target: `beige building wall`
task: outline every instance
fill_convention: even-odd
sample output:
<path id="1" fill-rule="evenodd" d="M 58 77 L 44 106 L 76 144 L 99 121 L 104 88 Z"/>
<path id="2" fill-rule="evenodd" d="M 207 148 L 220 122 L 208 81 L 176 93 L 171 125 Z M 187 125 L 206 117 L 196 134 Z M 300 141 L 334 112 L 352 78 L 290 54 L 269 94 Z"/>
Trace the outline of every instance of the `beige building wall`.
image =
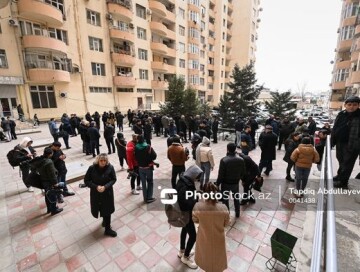
<path id="1" fill-rule="evenodd" d="M 252 45 L 251 38 L 251 24 L 254 20 L 252 10 L 259 3 L 254 1 L 212 0 L 190 0 L 186 1 L 160 0 L 77 1 L 77 0 L 52 1 L 53 5 L 37 0 L 18 0 L 0 10 L 1 25 L 0 44 L 0 58 L 8 64 L 0 66 L 0 96 L 2 105 L 10 107 L 17 103 L 22 103 L 27 118 L 37 113 L 41 120 L 61 116 L 64 112 L 77 114 L 83 116 L 86 112 L 135 109 L 146 109 L 157 110 L 159 102 L 165 102 L 168 82 L 172 76 L 176 74 L 185 78 L 187 84 L 196 90 L 201 101 L 217 105 L 230 79 L 230 73 L 235 63 L 243 65 L 255 57 L 249 53 Z"/>

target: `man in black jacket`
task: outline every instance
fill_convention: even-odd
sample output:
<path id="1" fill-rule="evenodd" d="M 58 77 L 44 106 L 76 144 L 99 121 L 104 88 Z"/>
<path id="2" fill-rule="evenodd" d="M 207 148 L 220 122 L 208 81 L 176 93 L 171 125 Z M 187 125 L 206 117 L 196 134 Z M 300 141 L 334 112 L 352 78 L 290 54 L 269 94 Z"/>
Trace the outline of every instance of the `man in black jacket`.
<path id="1" fill-rule="evenodd" d="M 188 143 L 187 138 L 187 126 L 186 122 L 185 117 L 186 116 L 182 115 L 179 121 L 179 131 L 183 133 L 184 141 L 186 143 Z"/>
<path id="2" fill-rule="evenodd" d="M 279 137 L 278 150 L 281 150 L 281 147 L 288 138 L 290 135 L 294 130 L 294 129 L 290 122 L 288 118 L 284 118 L 283 122 L 280 123 L 279 128 L 279 133 L 280 131 Z"/>
<path id="3" fill-rule="evenodd" d="M 334 123 L 331 135 L 331 145 L 332 147 L 336 145 L 336 156 L 339 163 L 339 167 L 337 172 L 337 176 L 334 176 L 334 187 L 339 188 L 347 188 L 349 179 L 351 175 L 354 165 L 360 153 L 360 111 L 359 107 L 360 101 L 360 97 L 354 96 L 345 100 L 345 109 L 339 113 Z"/>
<path id="4" fill-rule="evenodd" d="M 67 170 L 65 162 L 66 156 L 61 149 L 61 143 L 59 142 L 53 142 L 51 146 L 49 147 L 51 148 L 53 152 L 53 156 L 51 158 L 58 173 L 58 174 L 57 178 L 59 183 L 61 182 L 65 185 L 63 185 L 63 194 L 61 194 L 65 197 L 74 195 L 74 192 L 69 192 L 68 189 L 66 182 L 66 178 Z"/>
<path id="5" fill-rule="evenodd" d="M 261 149 L 261 157 L 260 161 L 259 166 L 260 173 L 262 173 L 262 169 L 266 166 L 265 175 L 269 175 L 270 171 L 272 171 L 273 170 L 272 165 L 272 160 L 275 160 L 276 158 L 277 135 L 272 132 L 272 126 L 270 125 L 266 125 L 265 128 L 265 132 L 262 132 L 259 137 L 259 145 Z"/>
<path id="6" fill-rule="evenodd" d="M 251 190 L 251 185 L 253 182 L 255 178 L 260 176 L 260 173 L 258 165 L 250 158 L 252 157 L 240 153 L 239 156 L 244 160 L 245 166 L 245 173 L 242 179 L 242 183 L 244 190 L 243 198 L 240 203 L 240 205 L 244 205 L 248 203 L 255 203 L 255 199 L 253 194 Z"/>
<path id="7" fill-rule="evenodd" d="M 192 219 L 192 211 L 197 201 L 194 195 L 196 191 L 195 180 L 199 180 L 202 173 L 202 170 L 197 165 L 193 165 L 188 168 L 180 178 L 177 183 L 176 187 L 178 198 L 178 203 L 181 211 L 188 212 L 190 218 L 189 222 L 186 226 L 182 228 L 180 238 L 180 250 L 178 256 L 184 264 L 186 264 L 189 268 L 196 269 L 198 267 L 194 261 L 190 258 L 190 253 L 196 241 L 196 232 L 194 223 Z M 193 192 L 192 196 L 188 196 L 187 192 Z M 189 238 L 186 244 L 186 238 L 188 234 Z"/>
<path id="8" fill-rule="evenodd" d="M 215 115 L 214 120 L 212 123 L 212 127 L 211 127 L 213 135 L 213 143 L 217 143 L 217 136 L 219 124 L 218 117 L 216 116 Z"/>
<path id="9" fill-rule="evenodd" d="M 221 159 L 216 184 L 221 187 L 221 191 L 223 195 L 223 203 L 229 208 L 229 202 L 230 192 L 234 199 L 235 214 L 237 218 L 240 216 L 240 208 L 239 189 L 239 185 L 240 179 L 244 178 L 245 172 L 245 164 L 243 159 L 236 154 L 236 145 L 233 143 L 229 143 L 227 146 L 227 155 Z"/>
<path id="10" fill-rule="evenodd" d="M 87 133 L 88 133 L 91 151 L 94 157 L 96 156 L 95 153 L 95 149 L 98 156 L 100 154 L 99 143 L 100 135 L 99 131 L 96 127 L 96 123 L 93 121 L 92 121 L 89 128 L 88 127 Z"/>
<path id="11" fill-rule="evenodd" d="M 312 117 L 308 117 L 308 126 L 309 134 L 312 136 L 314 136 L 316 129 L 316 123 L 313 119 Z"/>

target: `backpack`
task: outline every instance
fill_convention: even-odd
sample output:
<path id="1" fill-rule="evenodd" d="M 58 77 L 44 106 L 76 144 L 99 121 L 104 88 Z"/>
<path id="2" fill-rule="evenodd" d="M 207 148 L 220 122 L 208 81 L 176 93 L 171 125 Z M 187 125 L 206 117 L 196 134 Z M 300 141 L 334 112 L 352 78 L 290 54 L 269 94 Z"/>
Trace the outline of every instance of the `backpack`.
<path id="1" fill-rule="evenodd" d="M 173 204 L 165 204 L 165 212 L 168 219 L 168 222 L 171 226 L 176 227 L 184 227 L 188 224 L 190 220 L 190 216 L 189 212 L 185 211 L 181 211 L 179 204 L 177 202 Z M 168 198 L 171 199 L 173 198 L 171 194 L 168 194 Z"/>
<path id="2" fill-rule="evenodd" d="M 19 154 L 20 151 L 15 147 L 13 147 L 15 148 L 11 150 L 7 153 L 7 157 L 9 164 L 13 167 L 15 167 L 20 165 L 20 162 L 18 158 Z"/>

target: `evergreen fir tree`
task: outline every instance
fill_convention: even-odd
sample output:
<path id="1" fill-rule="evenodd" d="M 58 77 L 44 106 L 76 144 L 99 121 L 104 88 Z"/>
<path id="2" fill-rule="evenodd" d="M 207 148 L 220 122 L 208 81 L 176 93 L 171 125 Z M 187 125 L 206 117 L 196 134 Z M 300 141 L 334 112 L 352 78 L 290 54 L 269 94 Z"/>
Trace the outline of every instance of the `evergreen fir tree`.
<path id="1" fill-rule="evenodd" d="M 211 108 L 209 104 L 206 102 L 202 104 L 200 104 L 198 112 L 199 115 L 207 117 L 210 117 Z"/>
<path id="2" fill-rule="evenodd" d="M 230 109 L 235 112 L 236 117 L 243 117 L 245 118 L 256 113 L 258 110 L 259 103 L 256 101 L 263 87 L 256 85 L 256 74 L 254 70 L 253 62 L 241 69 L 236 63 L 232 72 L 231 79 L 232 77 L 232 82 L 228 83 L 229 88 L 233 90 L 230 94 L 231 105 Z"/>
<path id="3" fill-rule="evenodd" d="M 191 115 L 195 116 L 197 113 L 198 115 L 200 103 L 196 96 L 196 92 L 195 90 L 191 88 L 187 88 L 185 91 L 183 99 L 183 113 L 181 114 L 187 115 Z"/>
<path id="4" fill-rule="evenodd" d="M 175 116 L 183 113 L 184 111 L 183 107 L 183 103 L 185 91 L 184 92 L 185 86 L 185 80 L 181 77 L 173 76 L 169 82 L 168 93 L 168 97 L 166 102 L 160 106 L 161 113 L 164 114 L 171 116 Z"/>
<path id="5" fill-rule="evenodd" d="M 293 97 L 292 96 L 290 91 L 284 92 L 285 93 L 281 93 L 277 92 L 271 92 L 272 99 L 270 102 L 268 101 L 265 102 L 265 105 L 269 112 L 271 114 L 282 119 L 287 116 L 289 119 L 293 119 L 294 116 L 297 110 L 293 107 L 293 103 L 290 102 Z"/>
<path id="6" fill-rule="evenodd" d="M 231 93 L 225 92 L 224 91 L 224 95 L 220 98 L 219 108 L 219 112 L 222 119 L 222 127 L 228 128 L 232 128 L 234 127 L 235 119 L 235 112 L 230 110 L 230 109 L 232 105 L 230 98 Z"/>

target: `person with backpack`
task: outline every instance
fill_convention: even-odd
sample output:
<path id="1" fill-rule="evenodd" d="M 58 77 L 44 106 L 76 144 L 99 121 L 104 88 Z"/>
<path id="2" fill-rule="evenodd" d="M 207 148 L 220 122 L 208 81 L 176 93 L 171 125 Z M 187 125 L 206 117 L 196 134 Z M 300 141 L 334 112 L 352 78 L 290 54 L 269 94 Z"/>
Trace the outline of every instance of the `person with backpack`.
<path id="1" fill-rule="evenodd" d="M 217 272 L 224 271 L 227 267 L 227 260 L 225 236 L 225 228 L 229 223 L 230 220 L 229 211 L 225 205 L 217 201 L 215 195 L 218 191 L 217 186 L 211 182 L 204 185 L 204 192 L 209 194 L 210 197 L 204 201 L 200 201 L 195 204 L 192 214 L 192 218 L 194 222 L 199 224 L 195 252 L 195 262 L 200 268 L 207 272 Z"/>
<path id="2" fill-rule="evenodd" d="M 145 203 L 151 203 L 156 200 L 153 196 L 153 169 L 154 171 L 153 163 L 157 156 L 157 155 L 153 148 L 145 142 L 143 135 L 139 135 L 135 148 L 135 158 L 138 163 L 139 170 L 139 174 L 142 185 L 143 197 Z"/>
<path id="3" fill-rule="evenodd" d="M 10 125 L 10 122 L 6 119 L 3 117 L 1 117 L 1 128 L 2 128 L 4 133 L 6 137 L 8 142 L 12 140 Z"/>
<path id="4" fill-rule="evenodd" d="M 57 194 L 62 191 L 59 190 L 62 184 L 58 184 L 57 171 L 51 158 L 53 154 L 51 147 L 46 147 L 42 155 L 36 158 L 31 161 L 31 171 L 39 174 L 41 181 L 42 185 L 45 190 L 45 201 L 47 208 L 47 213 L 51 213 L 52 216 L 59 213 L 63 211 L 63 209 L 57 207 Z"/>
<path id="5" fill-rule="evenodd" d="M 117 147 L 117 152 L 119 160 L 120 166 L 121 166 L 121 170 L 125 170 L 124 165 L 124 161 L 128 164 L 127 160 L 126 151 L 126 147 L 127 143 L 124 137 L 123 133 L 119 132 L 118 134 L 117 132 L 117 137 L 115 141 L 116 149 Z"/>
<path id="6" fill-rule="evenodd" d="M 13 160 L 16 162 L 15 165 L 20 167 L 23 183 L 24 183 L 28 190 L 28 192 L 32 192 L 34 191 L 33 187 L 27 184 L 27 179 L 30 171 L 30 167 L 29 163 L 32 159 L 36 157 L 36 152 L 32 146 L 33 140 L 29 137 L 24 137 L 21 141 L 19 145 L 18 145 L 13 149 L 17 151 L 14 156 L 15 156 Z M 9 161 L 11 164 L 10 160 Z"/>
<path id="7" fill-rule="evenodd" d="M 203 173 L 201 176 L 200 183 L 200 190 L 202 190 L 203 185 L 209 182 L 210 174 L 210 173 L 214 168 L 215 164 L 214 159 L 212 152 L 212 148 L 210 146 L 210 141 L 207 137 L 203 137 L 202 139 L 202 143 L 197 147 L 196 152 L 196 164 L 202 169 Z"/>

